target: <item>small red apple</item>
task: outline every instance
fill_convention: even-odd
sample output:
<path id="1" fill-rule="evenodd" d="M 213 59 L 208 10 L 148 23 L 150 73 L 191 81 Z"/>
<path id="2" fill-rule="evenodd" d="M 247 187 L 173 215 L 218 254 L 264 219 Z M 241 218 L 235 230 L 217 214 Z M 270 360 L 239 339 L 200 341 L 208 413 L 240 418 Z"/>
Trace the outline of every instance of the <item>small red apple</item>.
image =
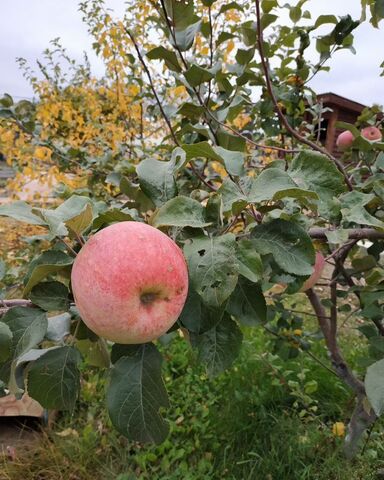
<path id="1" fill-rule="evenodd" d="M 72 289 L 76 305 L 84 322 L 92 331 L 108 340 L 123 344 L 138 344 L 152 341 L 166 332 L 176 321 L 183 308 L 188 290 L 188 273 L 186 263 L 181 250 L 169 237 L 160 231 L 146 224 L 132 221 L 126 221 L 111 225 L 92 236 L 82 248 L 74 261 L 71 277 Z"/>
<path id="2" fill-rule="evenodd" d="M 371 126 L 362 129 L 361 134 L 363 137 L 372 142 L 382 141 L 382 135 L 380 131 L 377 127 Z"/>
<path id="3" fill-rule="evenodd" d="M 354 137 L 352 133 L 348 130 L 346 130 L 339 135 L 336 142 L 337 147 L 342 151 L 348 149 L 352 144 L 354 140 Z"/>
<path id="4" fill-rule="evenodd" d="M 321 252 L 316 252 L 316 257 L 315 261 L 314 270 L 310 277 L 306 280 L 300 290 L 302 292 L 303 292 L 311 288 L 317 283 L 321 276 L 325 265 L 325 259 Z"/>

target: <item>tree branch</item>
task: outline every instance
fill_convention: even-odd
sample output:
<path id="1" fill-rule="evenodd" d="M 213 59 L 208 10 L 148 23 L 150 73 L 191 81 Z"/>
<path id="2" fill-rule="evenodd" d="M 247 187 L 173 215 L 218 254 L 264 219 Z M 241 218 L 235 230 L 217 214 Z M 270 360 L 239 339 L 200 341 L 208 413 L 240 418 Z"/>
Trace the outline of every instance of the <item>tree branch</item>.
<path id="1" fill-rule="evenodd" d="M 333 156 L 324 148 L 300 135 L 294 128 L 292 128 L 282 111 L 279 105 L 273 90 L 273 86 L 270 78 L 268 61 L 264 54 L 262 25 L 261 23 L 260 0 L 255 0 L 257 24 L 257 38 L 258 48 L 265 79 L 267 90 L 274 105 L 275 110 L 285 129 L 296 139 L 301 143 L 306 145 L 330 158 L 334 163 L 343 176 L 346 184 L 349 190 L 353 190 L 353 186 L 340 161 Z"/>
<path id="2" fill-rule="evenodd" d="M 384 239 L 384 233 L 376 230 L 372 228 L 361 228 L 357 229 L 348 229 L 348 239 L 354 239 L 359 240 L 364 239 L 375 240 Z M 314 239 L 327 240 L 326 233 L 338 230 L 334 230 L 325 228 L 315 228 L 310 228 L 309 233 L 310 237 Z"/>
<path id="3" fill-rule="evenodd" d="M 354 392 L 358 397 L 365 396 L 365 390 L 364 385 L 352 372 L 346 363 L 340 351 L 335 334 L 335 327 L 333 323 L 335 319 L 328 321 L 325 310 L 319 298 L 313 289 L 309 289 L 306 293 L 309 300 L 317 316 L 319 325 L 324 337 L 325 342 L 330 355 L 331 361 L 334 369 L 338 375 Z"/>

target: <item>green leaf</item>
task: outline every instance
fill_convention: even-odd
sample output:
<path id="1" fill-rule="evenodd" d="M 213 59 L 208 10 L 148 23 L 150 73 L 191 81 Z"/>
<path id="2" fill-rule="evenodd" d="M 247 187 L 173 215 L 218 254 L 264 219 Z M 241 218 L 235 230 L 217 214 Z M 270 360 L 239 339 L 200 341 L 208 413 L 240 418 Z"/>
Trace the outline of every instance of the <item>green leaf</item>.
<path id="1" fill-rule="evenodd" d="M 107 225 L 118 222 L 127 221 L 138 220 L 133 215 L 133 210 L 132 214 L 125 210 L 121 210 L 117 208 L 112 209 L 102 213 L 95 218 L 92 225 L 92 229 L 100 229 L 103 225 Z"/>
<path id="2" fill-rule="evenodd" d="M 123 356 L 111 367 L 110 382 L 107 393 L 107 406 L 112 423 L 117 429 L 121 433 L 131 440 L 142 442 L 152 442 L 159 444 L 165 439 L 168 433 L 168 427 L 158 412 L 160 408 L 169 406 L 167 394 L 161 376 L 161 367 L 162 359 L 160 354 L 153 344 L 145 344 L 140 346 L 134 356 Z"/>
<path id="3" fill-rule="evenodd" d="M 268 13 L 274 8 L 278 6 L 278 4 L 277 0 L 262 0 L 261 5 L 262 10 L 264 13 Z"/>
<path id="4" fill-rule="evenodd" d="M 88 197 L 76 195 L 73 195 L 54 210 L 39 209 L 41 213 L 49 225 L 52 233 L 59 236 L 67 235 L 67 228 L 72 233 L 79 235 L 91 225 L 93 217 L 93 211 L 91 201 Z"/>
<path id="5" fill-rule="evenodd" d="M 316 20 L 314 27 L 315 28 L 317 28 L 322 25 L 331 23 L 335 24 L 337 23 L 337 19 L 336 16 L 332 15 L 320 15 Z"/>
<path id="6" fill-rule="evenodd" d="M 41 310 L 36 308 L 14 307 L 9 309 L 2 318 L 2 322 L 8 326 L 12 333 L 12 354 L 14 359 L 20 356 L 39 344 L 43 339 L 47 329 L 48 324 L 46 314 Z"/>
<path id="7" fill-rule="evenodd" d="M 190 278 L 192 287 L 197 291 L 202 298 L 205 304 L 212 307 L 219 307 L 230 295 L 236 286 L 238 275 L 238 265 L 236 255 L 236 242 L 234 234 L 226 234 L 222 236 L 209 238 L 205 237 L 201 237 L 190 239 L 191 243 L 185 245 L 184 251 L 189 267 Z"/>
<path id="8" fill-rule="evenodd" d="M 245 152 L 246 146 L 246 140 L 240 137 L 229 133 L 223 130 L 219 130 L 217 133 L 217 137 L 219 145 L 224 148 L 228 150 L 235 151 Z"/>
<path id="9" fill-rule="evenodd" d="M 13 335 L 8 325 L 2 322 L 0 322 L 0 363 L 2 363 L 6 361 L 11 356 L 12 348 L 12 339 Z"/>
<path id="10" fill-rule="evenodd" d="M 244 156 L 243 152 L 230 150 L 222 147 L 212 146 L 207 142 L 201 142 L 194 144 L 185 144 L 181 146 L 186 153 L 187 162 L 197 157 L 200 158 L 208 158 L 219 162 L 225 165 L 227 171 L 233 175 L 242 175 L 244 163 Z"/>
<path id="11" fill-rule="evenodd" d="M 153 59 L 159 59 L 164 60 L 167 67 L 171 70 L 180 73 L 182 70 L 179 64 L 176 53 L 167 49 L 162 46 L 154 48 L 147 53 L 147 57 L 152 60 Z"/>
<path id="12" fill-rule="evenodd" d="M 324 201 L 330 200 L 335 196 L 345 191 L 345 187 L 344 180 L 342 175 L 328 157 L 317 152 L 309 151 L 306 150 L 299 153 L 294 159 L 288 171 L 291 177 L 299 187 L 305 190 L 310 190 L 316 192 L 319 198 Z"/>
<path id="13" fill-rule="evenodd" d="M 238 3 L 233 1 L 222 5 L 218 13 L 218 15 L 222 14 L 231 9 L 234 9 L 242 11 L 244 10 L 242 6 Z"/>
<path id="14" fill-rule="evenodd" d="M 229 150 L 219 146 L 214 147 L 214 151 L 220 156 L 224 164 L 227 171 L 230 175 L 241 176 L 244 172 L 244 155 L 242 152 Z"/>
<path id="15" fill-rule="evenodd" d="M 250 280 L 252 282 L 257 282 L 261 280 L 263 275 L 263 265 L 260 256 L 255 249 L 254 243 L 247 239 L 243 239 L 238 242 L 237 259 L 239 263 L 239 273 Z"/>
<path id="16" fill-rule="evenodd" d="M 24 290 L 24 295 L 28 294 L 32 288 L 44 278 L 50 274 L 55 273 L 72 265 L 73 259 L 61 251 L 49 250 L 44 252 L 36 259 L 31 262 L 26 276 L 24 280 L 25 285 Z"/>
<path id="17" fill-rule="evenodd" d="M 255 50 L 254 48 L 246 49 L 240 49 L 240 47 L 237 51 L 235 58 L 237 62 L 241 65 L 245 65 L 247 64 L 254 58 Z"/>
<path id="18" fill-rule="evenodd" d="M 310 238 L 304 230 L 296 224 L 282 219 L 277 219 L 268 223 L 256 226 L 252 231 L 252 240 L 257 251 L 262 255 L 266 255 L 271 254 L 280 268 L 287 272 L 295 275 L 304 276 L 311 275 L 313 271 L 313 267 L 315 260 L 315 252 Z"/>
<path id="19" fill-rule="evenodd" d="M 173 171 L 173 163 L 160 161 L 151 159 L 144 159 L 137 167 L 137 174 L 139 178 L 140 187 L 147 196 L 154 202 L 157 207 L 159 207 L 172 198 L 177 194 L 177 189 Z"/>
<path id="20" fill-rule="evenodd" d="M 365 379 L 365 387 L 368 399 L 373 409 L 377 416 L 381 416 L 384 411 L 384 381 L 383 377 L 384 365 L 384 359 L 382 359 L 368 367 Z"/>
<path id="21" fill-rule="evenodd" d="M 141 345 L 125 344 L 119 344 L 115 343 L 112 347 L 111 352 L 111 362 L 114 364 L 122 357 L 130 356 L 129 357 L 136 355 L 139 350 L 141 349 Z"/>
<path id="22" fill-rule="evenodd" d="M 214 74 L 210 71 L 195 64 L 192 64 L 184 74 L 185 77 L 188 83 L 191 87 L 197 87 L 203 83 L 211 80 L 214 78 Z"/>
<path id="23" fill-rule="evenodd" d="M 296 23 L 300 20 L 302 15 L 302 11 L 300 7 L 296 6 L 294 6 L 289 9 L 289 15 L 292 22 Z"/>
<path id="24" fill-rule="evenodd" d="M 384 0 L 373 0 L 373 2 L 371 2 L 371 15 L 372 13 L 371 24 L 376 28 L 378 28 L 378 25 L 380 21 L 384 18 Z"/>
<path id="25" fill-rule="evenodd" d="M 254 283 L 245 278 L 240 276 L 236 288 L 231 296 L 227 306 L 227 311 L 237 319 L 238 321 L 247 326 L 256 326 L 266 321 L 267 309 L 265 299 L 261 289 L 260 285 Z"/>
<path id="26" fill-rule="evenodd" d="M 270 13 L 264 13 L 261 18 L 261 25 L 263 30 L 273 23 L 278 19 L 278 16 Z"/>
<path id="27" fill-rule="evenodd" d="M 78 367 L 82 357 L 76 348 L 69 346 L 65 346 L 50 350 L 33 362 L 28 369 L 28 391 L 29 395 L 40 403 L 46 409 L 73 410 L 80 391 L 80 373 Z"/>
<path id="28" fill-rule="evenodd" d="M 202 24 L 201 20 L 198 21 L 190 25 L 183 30 L 175 30 L 175 38 L 176 42 L 173 41 L 173 38 L 170 39 L 172 45 L 177 47 L 183 52 L 189 50 L 192 46 L 194 42 L 195 36 L 200 29 Z"/>
<path id="29" fill-rule="evenodd" d="M 363 207 L 357 205 L 350 209 L 341 209 L 342 216 L 344 221 L 365 225 L 377 227 L 384 230 L 384 223 L 373 216 Z"/>
<path id="30" fill-rule="evenodd" d="M 238 186 L 228 177 L 224 179 L 224 180 L 221 186 L 218 191 L 222 196 L 223 208 L 223 212 L 227 212 L 231 211 L 235 214 L 239 214 L 244 208 L 248 203 L 246 198 L 244 194 L 240 190 Z"/>
<path id="31" fill-rule="evenodd" d="M 176 113 L 184 116 L 191 119 L 199 119 L 204 111 L 203 107 L 193 103 L 189 102 L 184 102 L 178 109 Z"/>
<path id="32" fill-rule="evenodd" d="M 207 371 L 210 376 L 214 376 L 219 374 L 231 366 L 238 355 L 241 347 L 243 337 L 242 333 L 236 323 L 227 315 L 213 328 L 201 335 L 191 335 L 191 340 L 192 344 L 198 351 L 198 359 L 207 365 Z"/>
<path id="33" fill-rule="evenodd" d="M 99 338 L 95 341 L 91 341 L 90 339 L 76 340 L 76 346 L 85 360 L 86 364 L 92 366 L 100 368 L 110 368 L 110 357 L 108 348 L 105 339 Z"/>
<path id="34" fill-rule="evenodd" d="M 212 328 L 222 319 L 225 309 L 225 304 L 218 308 L 207 307 L 202 301 L 201 297 L 196 293 L 194 289 L 190 287 L 189 289 L 187 298 L 184 306 L 179 318 L 179 322 L 190 331 L 194 333 L 200 334 Z"/>
<path id="35" fill-rule="evenodd" d="M 10 217 L 16 220 L 24 222 L 35 225 L 46 225 L 46 223 L 38 216 L 32 213 L 32 207 L 26 203 L 22 201 L 17 201 L 9 204 L 5 204 L 0 206 L 0 216 L 5 216 Z"/>
<path id="36" fill-rule="evenodd" d="M 62 342 L 65 338 L 70 332 L 71 320 L 71 315 L 67 312 L 61 314 L 49 317 L 48 320 L 48 326 L 47 331 L 45 337 L 49 340 L 56 342 Z"/>
<path id="37" fill-rule="evenodd" d="M 209 143 L 204 141 L 205 142 L 201 142 L 193 144 L 183 144 L 182 147 L 186 153 L 186 157 L 187 161 L 189 161 L 197 157 L 210 158 L 219 162 L 223 161 L 222 157 L 219 155 Z"/>
<path id="38" fill-rule="evenodd" d="M 287 172 L 278 168 L 268 168 L 261 172 L 261 173 L 252 183 L 251 189 L 248 197 L 248 201 L 256 203 L 267 200 L 278 200 L 286 197 L 318 199 L 318 195 L 315 192 L 299 188 Z"/>
<path id="39" fill-rule="evenodd" d="M 177 196 L 164 204 L 155 214 L 151 221 L 152 225 L 156 227 L 165 226 L 174 226 L 183 227 L 187 226 L 199 228 L 209 225 L 204 219 L 205 210 L 203 206 L 197 201 L 191 198 L 183 196 Z"/>
<path id="40" fill-rule="evenodd" d="M 69 307 L 70 304 L 68 296 L 68 288 L 62 283 L 55 281 L 51 282 L 43 282 L 39 283 L 33 287 L 29 295 L 30 300 L 44 310 L 49 311 L 66 311 Z"/>
<path id="41" fill-rule="evenodd" d="M 3 97 L 0 99 L 0 103 L 3 107 L 8 108 L 12 106 L 13 106 L 13 99 L 9 94 L 5 93 L 4 93 Z"/>
<path id="42" fill-rule="evenodd" d="M 193 0 L 186 0 L 182 2 L 178 0 L 165 0 L 164 2 L 165 8 L 169 18 L 172 19 L 172 25 L 177 29 L 183 29 L 192 23 L 194 18 L 194 4 Z"/>

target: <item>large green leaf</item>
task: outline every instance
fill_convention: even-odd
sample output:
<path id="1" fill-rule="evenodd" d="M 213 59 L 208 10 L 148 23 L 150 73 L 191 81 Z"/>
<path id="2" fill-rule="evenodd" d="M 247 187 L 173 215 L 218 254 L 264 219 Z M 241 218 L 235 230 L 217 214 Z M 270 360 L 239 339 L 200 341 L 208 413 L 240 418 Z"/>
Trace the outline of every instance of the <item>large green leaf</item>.
<path id="1" fill-rule="evenodd" d="M 186 0 L 181 2 L 178 0 L 165 0 L 164 5 L 168 16 L 171 21 L 173 26 L 177 29 L 183 29 L 192 23 L 194 18 L 194 4 L 193 0 Z"/>
<path id="2" fill-rule="evenodd" d="M 76 348 L 69 346 L 65 346 L 50 350 L 33 362 L 28 369 L 28 391 L 29 395 L 40 403 L 43 407 L 48 409 L 69 410 L 73 410 L 80 391 L 80 373 L 78 367 L 82 357 Z"/>
<path id="3" fill-rule="evenodd" d="M 71 317 L 70 313 L 66 312 L 61 314 L 49 317 L 48 320 L 48 326 L 47 331 L 45 337 L 49 340 L 56 342 L 61 342 L 70 334 Z"/>
<path id="4" fill-rule="evenodd" d="M 92 226 L 94 229 L 98 229 L 104 225 L 111 224 L 117 222 L 137 220 L 137 217 L 134 215 L 136 211 L 134 210 L 125 209 L 121 210 L 117 208 L 113 208 L 98 215 L 94 220 Z"/>
<path id="5" fill-rule="evenodd" d="M 306 190 L 299 188 L 297 184 L 292 179 L 288 173 L 283 170 L 276 168 L 268 168 L 263 171 L 252 183 L 251 189 L 249 193 L 248 200 L 255 203 L 268 200 L 278 200 L 285 197 L 306 198 L 318 199 L 318 195 L 313 191 Z"/>
<path id="6" fill-rule="evenodd" d="M 205 214 L 205 209 L 198 201 L 188 197 L 182 196 L 177 196 L 167 202 L 157 211 L 152 219 L 152 225 L 156 227 L 165 226 L 176 226 L 183 227 L 188 226 L 197 228 L 209 225 L 205 220 L 204 216 Z"/>
<path id="7" fill-rule="evenodd" d="M 166 162 L 150 159 L 144 159 L 137 167 L 137 174 L 139 178 L 140 187 L 143 191 L 154 203 L 158 208 L 177 194 L 177 189 L 173 171 L 174 167 L 173 162 Z"/>
<path id="8" fill-rule="evenodd" d="M 88 197 L 76 195 L 73 195 L 54 210 L 38 209 L 41 215 L 49 226 L 50 230 L 53 235 L 62 236 L 68 235 L 68 233 L 72 234 L 79 235 L 91 225 L 93 218 L 93 210 L 91 201 Z"/>
<path id="9" fill-rule="evenodd" d="M 15 307 L 9 309 L 2 318 L 2 322 L 8 326 L 12 333 L 12 354 L 14 359 L 15 359 L 37 345 L 42 341 L 47 330 L 47 326 L 48 324 L 45 312 L 37 308 Z"/>
<path id="10" fill-rule="evenodd" d="M 68 288 L 63 283 L 55 281 L 50 282 L 43 282 L 39 283 L 33 287 L 29 295 L 29 297 L 34 304 L 47 311 L 60 311 L 67 310 L 70 304 L 68 296 Z"/>
<path id="11" fill-rule="evenodd" d="M 20 221 L 35 225 L 44 225 L 47 223 L 37 215 L 32 212 L 32 207 L 26 203 L 22 201 L 17 201 L 9 204 L 5 204 L 0 206 L 0 216 L 5 216 L 13 218 Z"/>
<path id="12" fill-rule="evenodd" d="M 230 295 L 236 286 L 238 275 L 238 264 L 236 256 L 236 242 L 234 234 L 227 234 L 222 236 L 209 238 L 207 237 L 201 237 L 190 239 L 191 244 L 186 244 L 184 251 L 189 267 L 190 278 L 192 286 L 201 296 L 205 304 L 212 307 L 219 307 Z"/>
<path id="13" fill-rule="evenodd" d="M 237 259 L 239 263 L 239 273 L 250 280 L 252 282 L 257 282 L 261 280 L 263 275 L 263 265 L 260 256 L 255 249 L 255 247 L 251 240 L 245 239 L 241 239 L 238 243 L 237 255 Z"/>
<path id="14" fill-rule="evenodd" d="M 382 359 L 368 367 L 365 379 L 365 386 L 368 399 L 373 409 L 378 417 L 384 413 L 384 379 L 383 375 L 384 369 L 384 359 Z"/>
<path id="15" fill-rule="evenodd" d="M 179 322 L 190 331 L 199 334 L 211 329 L 213 327 L 222 319 L 225 309 L 225 303 L 218 308 L 209 307 L 204 304 L 200 295 L 196 293 L 194 289 L 190 287 L 189 289 L 187 298 L 184 306 L 179 318 Z"/>
<path id="16" fill-rule="evenodd" d="M 231 296 L 227 306 L 227 311 L 243 324 L 249 326 L 255 326 L 266 321 L 267 308 L 264 296 L 260 287 L 260 285 L 254 283 L 245 278 L 240 276 L 236 288 Z"/>
<path id="17" fill-rule="evenodd" d="M 319 198 L 324 201 L 330 200 L 334 197 L 345 191 L 345 186 L 343 177 L 332 161 L 326 156 L 314 151 L 305 150 L 299 153 L 294 159 L 288 171 L 290 176 L 300 188 L 316 192 Z"/>
<path id="18" fill-rule="evenodd" d="M 163 46 L 159 46 L 154 48 L 147 53 L 147 57 L 150 59 L 159 59 L 163 60 L 168 68 L 173 71 L 180 73 L 182 70 L 178 61 L 176 53 L 167 49 Z"/>
<path id="19" fill-rule="evenodd" d="M 204 141 L 199 143 L 191 144 L 183 144 L 182 147 L 186 153 L 186 157 L 188 161 L 198 157 L 209 158 L 221 162 L 224 160 L 222 158 L 208 142 Z"/>
<path id="20" fill-rule="evenodd" d="M 74 259 L 60 251 L 53 250 L 49 250 L 44 252 L 36 259 L 31 262 L 26 276 L 24 281 L 25 285 L 24 290 L 24 295 L 28 294 L 30 290 L 44 278 L 50 274 L 58 272 L 68 267 L 73 263 Z"/>
<path id="21" fill-rule="evenodd" d="M 158 412 L 160 408 L 169 406 L 166 390 L 161 377 L 161 367 L 162 359 L 160 354 L 153 344 L 145 344 L 140 346 L 134 355 L 120 357 L 110 370 L 110 382 L 107 393 L 107 405 L 111 421 L 118 431 L 130 439 L 142 442 L 148 442 L 161 443 L 166 437 L 168 433 L 168 427 Z"/>
<path id="22" fill-rule="evenodd" d="M 198 359 L 207 365 L 207 371 L 210 376 L 215 376 L 231 366 L 233 362 L 237 357 L 241 347 L 243 335 L 236 323 L 227 315 L 214 327 L 201 335 L 191 335 L 191 340 L 192 344 L 198 351 Z"/>
<path id="23" fill-rule="evenodd" d="M 240 213 L 247 204 L 247 199 L 243 192 L 240 189 L 237 184 L 232 181 L 228 176 L 224 180 L 221 186 L 218 191 L 222 197 L 222 202 L 223 212 L 227 212 L 231 211 L 235 214 Z"/>
<path id="24" fill-rule="evenodd" d="M 228 150 L 220 146 L 215 146 L 214 150 L 221 158 L 224 164 L 226 169 L 229 174 L 239 176 L 244 173 L 244 154 L 239 151 Z"/>
<path id="25" fill-rule="evenodd" d="M 193 63 L 184 74 L 186 79 L 191 87 L 197 87 L 202 83 L 210 81 L 214 76 L 212 72 Z"/>
<path id="26" fill-rule="evenodd" d="M 13 335 L 8 325 L 2 322 L 0 322 L 0 363 L 2 363 L 6 361 L 10 356 L 12 351 L 12 339 Z"/>
<path id="27" fill-rule="evenodd" d="M 177 45 L 178 49 L 183 52 L 189 50 L 192 46 L 194 42 L 195 36 L 200 29 L 202 24 L 201 20 L 199 20 L 182 30 L 175 30 L 175 38 L 176 42 L 173 41 L 173 37 L 171 40 L 172 45 Z"/>
<path id="28" fill-rule="evenodd" d="M 262 255 L 272 254 L 277 264 L 286 272 L 302 276 L 311 275 L 313 271 L 313 265 L 315 261 L 315 252 L 310 237 L 301 227 L 294 223 L 281 219 L 277 219 L 268 223 L 257 226 L 252 230 L 252 240 L 257 251 Z"/>

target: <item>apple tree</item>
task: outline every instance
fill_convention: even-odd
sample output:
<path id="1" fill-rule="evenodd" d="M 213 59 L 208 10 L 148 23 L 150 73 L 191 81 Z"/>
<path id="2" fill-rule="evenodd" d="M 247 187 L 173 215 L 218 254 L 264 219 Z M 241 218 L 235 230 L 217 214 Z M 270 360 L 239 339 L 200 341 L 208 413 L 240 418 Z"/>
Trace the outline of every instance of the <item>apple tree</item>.
<path id="1" fill-rule="evenodd" d="M 88 71 L 60 81 L 45 69 L 45 86 L 37 103 L 15 102 L 6 94 L 1 101 L 1 149 L 7 148 L 7 161 L 32 168 L 36 148 L 61 174 L 85 174 L 87 185 L 61 191 L 63 201 L 53 208 L 17 201 L 0 207 L 0 214 L 46 228 L 44 248 L 30 263 L 24 277 L 19 279 L 19 298 L 10 298 L 5 288 L 0 307 L 0 392 L 21 395 L 26 391 L 46 408 L 72 410 L 80 392 L 80 362 L 109 369 L 107 404 L 113 425 L 129 439 L 161 443 L 169 430 L 159 410 L 169 405 L 161 374 L 162 357 L 155 343 L 125 345 L 108 343 L 85 326 L 74 303 L 70 280 L 71 267 L 78 252 L 91 236 L 110 224 L 125 221 L 144 222 L 164 231 L 183 249 L 189 272 L 189 291 L 185 306 L 172 330 L 180 330 L 212 376 L 230 367 L 242 346 L 242 325 L 267 330 L 275 340 L 274 349 L 285 359 L 310 352 L 316 338 L 325 343 L 332 371 L 348 386 L 356 399 L 345 440 L 347 456 L 355 455 L 360 438 L 384 411 L 384 360 L 383 285 L 384 216 L 383 203 L 384 142 L 371 142 L 361 134 L 362 127 L 382 125 L 382 112 L 376 107 L 364 110 L 356 125 L 340 125 L 353 133 L 353 142 L 338 159 L 318 142 L 323 111 L 308 83 L 317 73 L 328 69 L 327 61 L 344 49 L 355 50 L 353 33 L 364 21 L 376 28 L 384 15 L 382 0 L 361 0 L 361 18 L 325 14 L 313 19 L 306 0 L 282 4 L 275 0 L 226 2 L 219 0 L 152 0 L 132 2 L 122 19 L 115 18 L 102 0 L 80 3 L 80 9 L 94 41 L 94 48 L 106 63 L 106 78 L 95 81 Z M 359 334 L 369 345 L 365 374 L 357 375 L 346 361 L 339 345 L 339 317 L 359 319 Z M 319 335 L 311 335 L 300 314 L 286 306 L 304 294 L 316 320 Z M 322 295 L 313 285 L 315 258 L 320 252 L 326 265 Z M 28 152 L 30 160 L 22 163 L 23 153 Z M 317 51 L 316 62 L 308 52 Z"/>

